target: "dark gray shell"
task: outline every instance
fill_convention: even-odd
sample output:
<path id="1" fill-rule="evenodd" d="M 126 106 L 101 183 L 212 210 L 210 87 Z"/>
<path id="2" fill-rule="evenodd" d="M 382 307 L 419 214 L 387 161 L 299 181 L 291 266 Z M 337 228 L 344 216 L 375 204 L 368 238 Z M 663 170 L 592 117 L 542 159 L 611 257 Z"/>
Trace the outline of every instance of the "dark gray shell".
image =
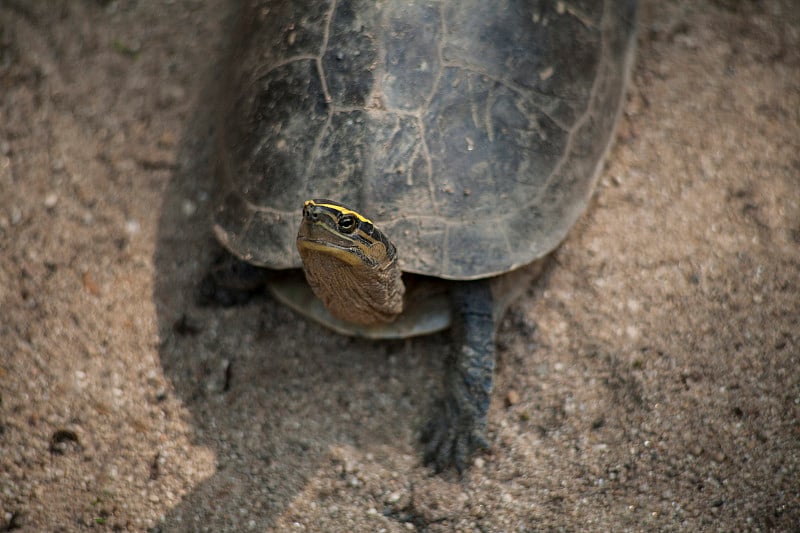
<path id="1" fill-rule="evenodd" d="M 221 118 L 218 152 L 220 195 L 214 218 L 216 236 L 236 255 L 255 264 L 280 269 L 301 266 L 294 243 L 304 200 L 327 197 L 351 206 L 373 220 L 396 244 L 403 270 L 454 279 L 480 278 L 505 272 L 535 260 L 552 250 L 562 239 L 586 205 L 614 130 L 632 59 L 635 0 L 534 1 L 496 0 L 387 1 L 371 0 L 248 2 L 236 32 L 241 38 L 233 48 Z"/>

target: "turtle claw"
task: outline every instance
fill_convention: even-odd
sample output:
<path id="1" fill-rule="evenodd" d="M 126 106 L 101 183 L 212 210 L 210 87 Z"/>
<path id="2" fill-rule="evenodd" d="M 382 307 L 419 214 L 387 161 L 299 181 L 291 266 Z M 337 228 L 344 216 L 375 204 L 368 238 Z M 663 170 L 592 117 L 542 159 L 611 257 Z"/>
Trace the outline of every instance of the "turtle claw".
<path id="1" fill-rule="evenodd" d="M 488 449 L 489 446 L 485 436 L 485 420 L 477 420 L 469 410 L 460 409 L 455 401 L 443 401 L 437 414 L 424 428 L 421 439 L 425 445 L 424 464 L 433 467 L 436 473 L 441 473 L 453 465 L 460 476 L 466 470 L 469 459 L 476 451 Z"/>

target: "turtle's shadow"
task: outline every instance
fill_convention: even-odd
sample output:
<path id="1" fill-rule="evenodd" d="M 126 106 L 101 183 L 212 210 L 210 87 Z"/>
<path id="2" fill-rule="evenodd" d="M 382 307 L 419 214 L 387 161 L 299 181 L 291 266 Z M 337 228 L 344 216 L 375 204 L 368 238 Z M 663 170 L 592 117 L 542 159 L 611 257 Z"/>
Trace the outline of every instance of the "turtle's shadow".
<path id="1" fill-rule="evenodd" d="M 189 120 L 179 149 L 178 166 L 167 187 L 161 208 L 154 262 L 154 293 L 160 338 L 159 356 L 172 393 L 189 412 L 195 444 L 209 448 L 215 454 L 216 472 L 193 489 L 166 517 L 167 530 L 234 527 L 236 518 L 257 527 L 269 526 L 315 473 L 326 466 L 325 459 L 331 447 L 341 445 L 372 453 L 378 458 L 388 450 L 401 449 L 401 453 L 416 454 L 414 430 L 420 422 L 427 399 L 421 397 L 441 373 L 441 357 L 418 357 L 420 345 L 411 354 L 405 341 L 379 343 L 342 337 L 302 318 L 265 295 L 246 305 L 231 308 L 201 307 L 196 303 L 197 286 L 210 264 L 216 248 L 210 228 L 210 207 L 213 194 L 212 129 L 210 116 L 202 107 Z M 447 344 L 437 336 L 421 342 L 434 350 Z M 240 508 L 258 509 L 258 515 L 241 516 Z"/>

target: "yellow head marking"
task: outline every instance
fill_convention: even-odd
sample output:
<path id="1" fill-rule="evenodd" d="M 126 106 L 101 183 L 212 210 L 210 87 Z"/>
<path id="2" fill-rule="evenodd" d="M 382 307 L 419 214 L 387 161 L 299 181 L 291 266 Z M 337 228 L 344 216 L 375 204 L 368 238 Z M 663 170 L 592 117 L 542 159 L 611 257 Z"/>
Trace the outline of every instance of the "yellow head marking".
<path id="1" fill-rule="evenodd" d="M 372 221 L 368 219 L 359 213 L 337 204 L 330 203 L 323 201 L 307 200 L 304 204 L 305 207 L 318 206 L 333 210 L 344 215 L 352 215 L 362 222 L 372 224 Z"/>

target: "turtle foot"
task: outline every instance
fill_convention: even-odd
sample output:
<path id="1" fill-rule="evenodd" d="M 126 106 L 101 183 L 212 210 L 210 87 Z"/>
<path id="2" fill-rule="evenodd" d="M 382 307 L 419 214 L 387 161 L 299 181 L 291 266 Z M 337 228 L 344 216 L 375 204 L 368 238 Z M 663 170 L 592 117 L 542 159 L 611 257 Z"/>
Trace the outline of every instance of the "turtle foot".
<path id="1" fill-rule="evenodd" d="M 223 253 L 215 259 L 208 272 L 197 287 L 196 302 L 202 306 L 210 306 L 214 305 L 228 307 L 245 304 L 251 300 L 255 295 L 263 293 L 264 286 L 268 277 L 269 270 L 255 266 Z"/>
<path id="2" fill-rule="evenodd" d="M 422 441 L 425 445 L 424 463 L 433 467 L 438 474 L 453 466 L 460 475 L 464 472 L 472 455 L 477 451 L 488 449 L 488 443 L 486 439 L 486 424 L 485 417 L 476 417 L 470 408 L 464 409 L 455 398 L 449 397 L 444 399 L 436 406 L 435 414 L 422 431 Z"/>

